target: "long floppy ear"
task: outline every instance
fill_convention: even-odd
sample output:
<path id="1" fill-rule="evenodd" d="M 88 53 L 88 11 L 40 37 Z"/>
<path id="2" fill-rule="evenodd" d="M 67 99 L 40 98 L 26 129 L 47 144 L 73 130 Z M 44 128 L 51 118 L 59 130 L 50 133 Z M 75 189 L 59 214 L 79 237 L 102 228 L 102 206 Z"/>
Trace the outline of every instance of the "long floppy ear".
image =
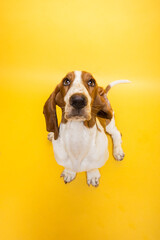
<path id="1" fill-rule="evenodd" d="M 102 87 L 98 87 L 95 99 L 94 98 L 93 107 L 94 111 L 97 117 L 103 118 L 111 120 L 113 116 L 113 111 L 110 104 L 104 89 Z"/>
<path id="2" fill-rule="evenodd" d="M 60 90 L 59 84 L 55 89 L 53 93 L 50 96 L 46 102 L 43 109 L 43 113 L 45 117 L 46 123 L 46 128 L 48 132 L 54 132 L 54 139 L 56 140 L 58 137 L 59 132 L 57 116 L 56 111 L 56 97 Z"/>

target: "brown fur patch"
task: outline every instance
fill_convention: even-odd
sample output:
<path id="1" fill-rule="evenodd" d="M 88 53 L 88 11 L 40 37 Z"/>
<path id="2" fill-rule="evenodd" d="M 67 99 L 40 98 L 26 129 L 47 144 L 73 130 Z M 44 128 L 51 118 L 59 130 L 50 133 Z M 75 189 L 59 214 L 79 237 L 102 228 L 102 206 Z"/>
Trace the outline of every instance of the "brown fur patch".
<path id="1" fill-rule="evenodd" d="M 64 98 L 66 94 L 71 86 L 74 80 L 75 76 L 74 72 L 69 72 L 56 87 L 52 94 L 50 96 L 47 100 L 44 106 L 43 111 L 43 112 L 45 116 L 46 124 L 46 128 L 48 132 L 54 132 L 54 138 L 55 140 L 58 138 L 59 130 L 57 118 L 56 109 L 56 105 L 58 105 L 62 110 L 62 122 L 65 123 L 68 121 L 64 118 L 64 111 L 65 105 Z M 64 86 L 63 82 L 65 78 L 68 78 L 70 80 L 71 84 L 68 86 Z"/>
<path id="2" fill-rule="evenodd" d="M 106 90 L 101 87 L 98 87 L 96 81 L 93 76 L 89 73 L 83 71 L 82 74 L 82 80 L 92 99 L 91 104 L 91 115 L 92 117 L 90 121 L 85 121 L 84 123 L 86 127 L 93 127 L 93 126 L 96 122 L 96 117 L 97 117 L 102 120 L 100 120 L 101 125 L 105 128 L 108 124 L 112 118 L 113 114 L 113 112 L 111 106 L 107 97 Z M 95 81 L 95 85 L 93 86 L 88 86 L 88 82 L 91 78 L 92 79 Z M 106 119 L 104 120 L 101 119 Z"/>

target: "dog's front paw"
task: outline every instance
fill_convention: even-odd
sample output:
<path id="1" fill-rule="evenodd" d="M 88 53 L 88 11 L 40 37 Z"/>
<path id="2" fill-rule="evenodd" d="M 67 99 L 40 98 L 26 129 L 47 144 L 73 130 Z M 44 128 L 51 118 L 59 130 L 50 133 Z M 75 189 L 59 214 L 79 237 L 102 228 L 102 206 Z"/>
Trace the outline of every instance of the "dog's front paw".
<path id="1" fill-rule="evenodd" d="M 87 182 L 88 186 L 93 185 L 91 186 L 97 187 L 99 185 L 100 173 L 98 169 L 93 169 L 95 170 L 91 170 L 87 172 Z"/>
<path id="2" fill-rule="evenodd" d="M 76 176 L 76 172 L 73 171 L 68 169 L 64 169 L 64 171 L 62 172 L 60 177 L 63 177 L 65 184 L 71 182 Z"/>
<path id="3" fill-rule="evenodd" d="M 54 133 L 53 132 L 49 132 L 48 135 L 48 137 L 47 137 L 49 141 L 53 141 L 52 140 L 54 137 Z"/>
<path id="4" fill-rule="evenodd" d="M 121 147 L 122 146 L 118 147 L 114 147 L 113 152 L 114 158 L 118 161 L 124 160 L 123 159 L 125 155 Z"/>

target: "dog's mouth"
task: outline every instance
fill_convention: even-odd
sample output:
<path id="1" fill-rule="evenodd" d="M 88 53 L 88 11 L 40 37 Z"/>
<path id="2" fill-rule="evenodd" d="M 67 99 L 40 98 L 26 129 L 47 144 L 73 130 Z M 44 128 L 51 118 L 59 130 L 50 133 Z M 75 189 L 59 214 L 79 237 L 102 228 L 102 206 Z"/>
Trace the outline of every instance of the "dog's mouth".
<path id="1" fill-rule="evenodd" d="M 65 119 L 68 120 L 83 121 L 87 120 L 88 122 L 91 118 L 91 114 L 86 112 L 85 109 L 74 109 L 74 108 L 69 112 L 67 113 L 66 111 L 65 115 Z"/>

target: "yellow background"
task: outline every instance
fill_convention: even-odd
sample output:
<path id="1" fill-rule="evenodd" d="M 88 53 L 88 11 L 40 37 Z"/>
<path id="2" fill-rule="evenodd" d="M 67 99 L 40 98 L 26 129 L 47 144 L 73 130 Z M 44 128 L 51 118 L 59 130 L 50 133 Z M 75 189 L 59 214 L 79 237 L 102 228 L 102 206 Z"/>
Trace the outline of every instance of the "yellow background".
<path id="1" fill-rule="evenodd" d="M 56 240 L 60 239 L 93 240 L 115 240 L 119 239 L 128 240 L 160 240 L 160 192 L 160 175 L 159 171 L 160 161 L 160 126 L 160 100 L 159 96 L 160 86 L 160 16 L 160 1 L 151 0 L 147 1 L 141 0 L 122 1 L 88 0 L 62 0 L 58 1 L 52 0 L 7 0 L 1 1 L 0 12 L 0 130 L 1 135 L 0 140 L 0 240 Z M 91 72 L 101 86 L 106 86 L 109 82 L 119 79 L 129 79 L 133 83 L 117 86 L 110 91 L 109 98 L 116 115 L 117 126 L 123 135 L 123 147 L 126 154 L 125 159 L 121 162 L 115 161 L 112 155 L 112 143 L 109 137 L 109 147 L 110 157 L 105 166 L 100 170 L 102 175 L 99 188 L 87 187 L 86 182 L 86 177 L 84 173 L 80 173 L 72 183 L 65 185 L 60 177 L 63 168 L 56 163 L 51 143 L 47 141 L 47 135 L 44 118 L 42 111 L 44 103 L 56 85 L 66 73 L 73 70 L 85 70 Z"/>

